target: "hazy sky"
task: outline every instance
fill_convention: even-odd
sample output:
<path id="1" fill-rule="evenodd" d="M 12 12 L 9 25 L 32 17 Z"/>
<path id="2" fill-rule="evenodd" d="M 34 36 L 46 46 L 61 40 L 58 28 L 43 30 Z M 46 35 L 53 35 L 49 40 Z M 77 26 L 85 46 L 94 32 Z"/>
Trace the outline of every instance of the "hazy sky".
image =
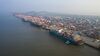
<path id="1" fill-rule="evenodd" d="M 34 10 L 35 11 L 48 11 L 53 12 L 64 13 L 69 14 L 67 13 L 74 14 L 82 14 L 89 15 L 87 14 L 92 15 L 100 15 L 100 0 L 0 0 L 0 13 L 3 12 L 9 12 L 7 11 L 11 12 L 9 11 L 13 12 L 11 11 L 16 12 L 14 11 L 21 12 L 25 12 Z"/>

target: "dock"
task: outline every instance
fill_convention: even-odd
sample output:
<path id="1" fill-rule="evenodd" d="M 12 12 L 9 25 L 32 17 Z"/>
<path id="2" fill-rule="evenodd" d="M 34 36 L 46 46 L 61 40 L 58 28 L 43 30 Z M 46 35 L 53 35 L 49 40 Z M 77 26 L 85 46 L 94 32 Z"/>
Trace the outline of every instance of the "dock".
<path id="1" fill-rule="evenodd" d="M 82 37 L 82 38 L 86 45 L 87 44 L 89 46 L 99 49 L 100 49 L 100 41 L 96 40 L 95 40 L 92 38 L 86 37 Z"/>

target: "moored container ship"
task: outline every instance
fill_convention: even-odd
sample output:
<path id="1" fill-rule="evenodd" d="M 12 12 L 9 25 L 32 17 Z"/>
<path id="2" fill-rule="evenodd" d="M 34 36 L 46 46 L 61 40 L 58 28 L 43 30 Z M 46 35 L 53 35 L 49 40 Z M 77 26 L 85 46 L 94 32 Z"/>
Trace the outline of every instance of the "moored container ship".
<path id="1" fill-rule="evenodd" d="M 73 33 L 69 30 L 62 29 L 56 30 L 53 29 L 49 30 L 49 32 L 50 34 L 55 36 L 60 39 L 65 43 L 67 44 L 80 45 L 84 44 L 84 42 L 81 38 L 81 37 L 78 33 L 74 32 Z"/>

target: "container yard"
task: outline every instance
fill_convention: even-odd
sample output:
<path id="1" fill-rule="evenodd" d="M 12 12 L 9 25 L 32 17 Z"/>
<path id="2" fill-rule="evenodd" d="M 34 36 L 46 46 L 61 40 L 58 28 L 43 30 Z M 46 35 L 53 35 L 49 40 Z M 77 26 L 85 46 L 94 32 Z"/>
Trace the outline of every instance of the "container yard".
<path id="1" fill-rule="evenodd" d="M 91 22 L 90 19 L 78 18 L 77 19 L 72 17 L 63 17 L 67 19 L 65 19 L 64 20 L 62 16 L 33 16 L 21 14 L 20 13 L 18 14 L 19 13 L 15 14 L 15 16 L 21 19 L 26 22 L 30 22 L 32 24 L 42 28 L 46 30 L 48 30 L 51 35 L 54 35 L 58 38 L 62 40 L 67 44 L 82 45 L 85 43 L 86 44 L 95 48 L 99 49 L 100 47 L 100 32 L 96 30 L 100 29 L 99 27 L 100 23 L 99 22 L 100 20 L 98 19 L 94 21 L 94 20 L 93 18 Z"/>

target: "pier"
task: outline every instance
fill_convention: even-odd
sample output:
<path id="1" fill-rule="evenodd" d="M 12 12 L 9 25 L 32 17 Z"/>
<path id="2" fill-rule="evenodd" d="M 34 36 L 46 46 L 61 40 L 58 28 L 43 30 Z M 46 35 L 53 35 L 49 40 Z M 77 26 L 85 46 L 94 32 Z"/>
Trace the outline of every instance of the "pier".
<path id="1" fill-rule="evenodd" d="M 85 43 L 86 44 L 94 48 L 100 49 L 100 41 L 99 40 L 95 40 L 92 38 L 86 37 L 82 37 L 82 38 Z"/>

